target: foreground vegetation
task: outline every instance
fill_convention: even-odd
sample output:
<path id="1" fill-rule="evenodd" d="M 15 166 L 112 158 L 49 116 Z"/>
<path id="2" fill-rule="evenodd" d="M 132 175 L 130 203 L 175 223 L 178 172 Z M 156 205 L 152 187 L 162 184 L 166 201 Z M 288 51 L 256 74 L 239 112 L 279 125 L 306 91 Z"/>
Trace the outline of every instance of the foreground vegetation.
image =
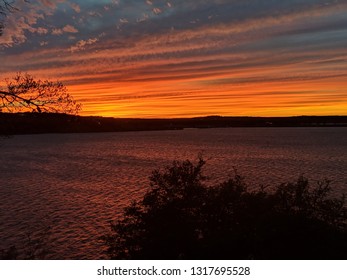
<path id="1" fill-rule="evenodd" d="M 347 259 L 346 209 L 344 205 L 344 197 L 334 199 L 330 195 L 331 189 L 328 181 L 321 182 L 314 186 L 310 185 L 307 179 L 300 177 L 297 182 L 283 184 L 267 191 L 262 188 L 251 189 L 239 175 L 220 184 L 212 186 L 207 185 L 202 170 L 205 162 L 202 158 L 195 164 L 189 161 L 177 162 L 163 170 L 155 170 L 150 178 L 150 188 L 141 201 L 134 202 L 124 210 L 124 218 L 111 225 L 111 232 L 103 238 L 108 246 L 107 254 L 114 259 Z"/>
<path id="2" fill-rule="evenodd" d="M 123 217 L 113 224 L 109 233 L 103 236 L 110 259 L 347 259 L 347 213 L 343 197 L 337 198 L 331 196 L 331 189 L 329 181 L 320 182 L 312 186 L 307 179 L 300 177 L 296 182 L 282 184 L 272 188 L 265 188 L 247 185 L 242 177 L 237 174 L 233 177 L 217 185 L 209 185 L 203 173 L 204 161 L 201 157 L 196 164 L 190 161 L 176 162 L 162 170 L 155 170 L 150 177 L 150 186 L 144 197 L 125 208 Z M 0 252 L 0 259 L 45 259 L 50 246 L 47 242 L 48 231 L 44 230 L 35 241 L 29 235 L 24 249 L 19 250 L 14 246 Z"/>

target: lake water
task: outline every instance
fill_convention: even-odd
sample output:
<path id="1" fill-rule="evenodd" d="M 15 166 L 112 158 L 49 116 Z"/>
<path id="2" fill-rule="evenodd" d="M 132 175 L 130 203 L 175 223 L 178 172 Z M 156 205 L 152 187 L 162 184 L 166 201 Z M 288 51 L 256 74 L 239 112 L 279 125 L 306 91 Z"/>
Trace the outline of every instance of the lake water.
<path id="1" fill-rule="evenodd" d="M 148 185 L 148 177 L 153 169 L 162 168 L 174 160 L 196 159 L 201 152 L 207 162 L 205 170 L 211 181 L 221 181 L 234 174 L 234 168 L 250 182 L 267 185 L 274 184 L 297 179 L 302 174 L 313 180 L 331 179 L 335 194 L 347 193 L 347 128 L 224 128 L 220 129 L 188 129 L 177 131 L 137 132 L 86 134 L 57 134 L 16 136 L 0 140 L 0 248 L 7 248 L 11 245 L 15 245 L 19 248 L 28 242 L 28 235 L 32 240 L 40 239 L 45 228 L 50 227 L 50 233 L 46 235 L 49 251 L 45 258 L 54 259 L 104 259 L 103 245 L 99 237 L 109 230 L 109 222 L 117 219 L 121 214 L 123 208 L 132 200 L 141 197 Z"/>

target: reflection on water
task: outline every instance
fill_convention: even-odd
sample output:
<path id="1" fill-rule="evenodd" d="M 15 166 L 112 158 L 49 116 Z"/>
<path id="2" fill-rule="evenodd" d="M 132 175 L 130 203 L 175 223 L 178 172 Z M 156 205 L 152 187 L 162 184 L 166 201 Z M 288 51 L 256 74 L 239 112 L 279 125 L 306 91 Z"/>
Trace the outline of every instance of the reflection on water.
<path id="1" fill-rule="evenodd" d="M 32 233 L 33 237 L 49 225 L 52 231 L 49 237 L 50 251 L 46 257 L 56 259 L 94 259 L 103 258 L 102 245 L 99 238 L 108 228 L 108 222 L 117 218 L 121 213 L 123 207 L 143 194 L 151 171 L 169 164 L 173 160 L 196 159 L 201 152 L 208 161 L 206 171 L 212 181 L 219 181 L 234 174 L 234 167 L 251 182 L 262 184 L 278 183 L 295 179 L 302 174 L 312 179 L 319 180 L 326 178 L 331 179 L 336 193 L 347 192 L 347 128 L 226 128 L 224 129 L 189 129 L 181 131 L 141 132 L 98 134 L 73 134 L 16 136 L 10 139 L 1 140 L 0 177 L 0 249 L 12 244 L 23 245 L 26 233 Z"/>

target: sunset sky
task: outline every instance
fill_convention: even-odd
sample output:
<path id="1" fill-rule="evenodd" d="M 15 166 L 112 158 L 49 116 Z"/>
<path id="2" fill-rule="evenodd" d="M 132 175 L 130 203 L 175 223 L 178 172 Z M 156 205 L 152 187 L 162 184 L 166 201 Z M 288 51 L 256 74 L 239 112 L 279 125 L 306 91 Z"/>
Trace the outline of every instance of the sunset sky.
<path id="1" fill-rule="evenodd" d="M 347 0 L 124 0 L 57 0 L 33 0 L 26 4 L 23 0 L 16 0 L 14 5 L 21 10 L 8 16 L 4 33 L 0 38 L 0 78 L 12 77 L 19 71 L 28 73 L 38 78 L 62 81 L 74 97 L 83 104 L 82 115 L 92 115 L 122 117 L 186 117 L 212 115 L 239 116 L 347 115 Z"/>

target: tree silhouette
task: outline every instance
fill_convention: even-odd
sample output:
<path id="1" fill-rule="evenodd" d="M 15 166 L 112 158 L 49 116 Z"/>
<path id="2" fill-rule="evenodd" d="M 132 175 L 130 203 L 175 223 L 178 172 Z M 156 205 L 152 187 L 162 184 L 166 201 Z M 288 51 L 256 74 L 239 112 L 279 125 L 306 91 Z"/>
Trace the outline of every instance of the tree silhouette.
<path id="1" fill-rule="evenodd" d="M 77 114 L 81 108 L 81 104 L 77 103 L 67 91 L 66 87 L 60 81 L 36 80 L 30 75 L 26 74 L 18 74 L 12 79 L 8 79 L 5 81 L 6 85 L 2 88 L 0 88 L 0 111 L 5 112 L 55 112 Z"/>
<path id="2" fill-rule="evenodd" d="M 134 202 L 125 209 L 123 217 L 115 223 L 111 224 L 111 232 L 104 237 L 109 257 L 115 259 L 281 259 L 345 259 L 347 255 L 346 211 L 343 198 L 331 198 L 329 181 L 318 183 L 316 187 L 311 187 L 307 179 L 300 177 L 297 182 L 284 184 L 267 191 L 262 188 L 250 188 L 238 174 L 220 184 L 211 186 L 207 185 L 201 170 L 205 163 L 202 158 L 195 164 L 189 161 L 177 162 L 161 171 L 155 170 L 151 176 L 149 189 L 142 199 Z"/>
<path id="3" fill-rule="evenodd" d="M 24 112 L 28 111 L 35 112 L 57 112 L 77 114 L 81 108 L 81 104 L 77 103 L 67 92 L 66 87 L 59 81 L 54 82 L 47 80 L 35 80 L 31 75 L 25 74 L 18 74 L 12 79 L 6 79 L 5 82 L 6 86 L 0 87 L 0 112 Z M 4 22 L 7 15 L 17 10 L 13 2 L 5 0 L 0 0 L 0 37 L 4 28 Z"/>

